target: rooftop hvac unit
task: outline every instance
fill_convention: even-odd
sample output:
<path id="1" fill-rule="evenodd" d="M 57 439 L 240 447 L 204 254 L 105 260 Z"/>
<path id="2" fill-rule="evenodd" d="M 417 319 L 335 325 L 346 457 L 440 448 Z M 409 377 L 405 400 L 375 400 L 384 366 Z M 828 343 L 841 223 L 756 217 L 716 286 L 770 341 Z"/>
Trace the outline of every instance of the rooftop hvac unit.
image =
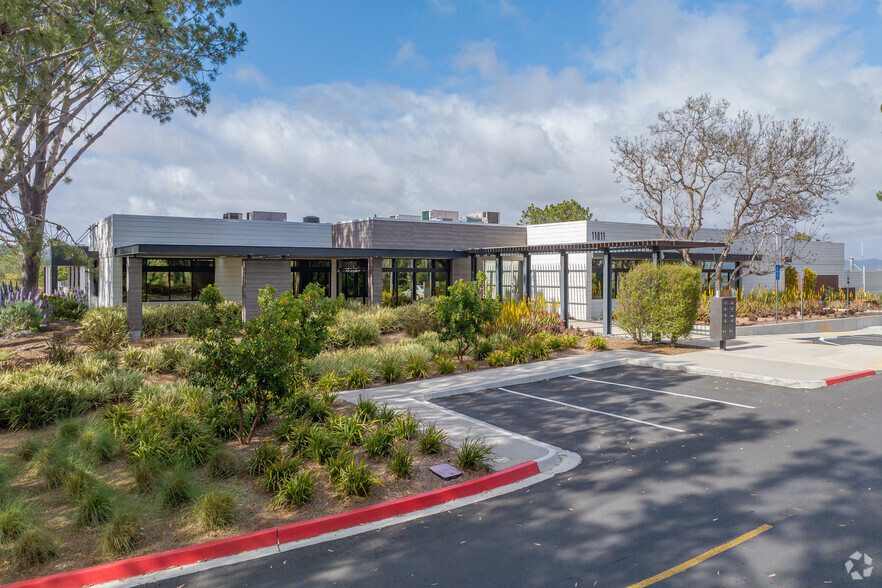
<path id="1" fill-rule="evenodd" d="M 244 215 L 240 212 L 228 212 L 223 214 L 223 219 L 234 220 L 242 220 Z"/>
<path id="2" fill-rule="evenodd" d="M 287 219 L 287 213 L 283 212 L 253 211 L 247 212 L 247 220 L 254 221 L 268 221 L 285 222 Z"/>
<path id="3" fill-rule="evenodd" d="M 308 215 L 303 217 L 303 223 L 311 223 L 316 224 L 320 223 L 320 218 L 317 216 L 312 215 Z"/>
<path id="4" fill-rule="evenodd" d="M 431 210 L 422 211 L 422 220 L 457 222 L 459 218 L 458 211 L 452 210 L 439 210 L 435 209 Z"/>
<path id="5" fill-rule="evenodd" d="M 500 213 L 493 211 L 482 211 L 480 212 L 473 212 L 468 214 L 469 220 L 472 218 L 480 219 L 480 222 L 484 222 L 490 224 L 500 224 Z"/>

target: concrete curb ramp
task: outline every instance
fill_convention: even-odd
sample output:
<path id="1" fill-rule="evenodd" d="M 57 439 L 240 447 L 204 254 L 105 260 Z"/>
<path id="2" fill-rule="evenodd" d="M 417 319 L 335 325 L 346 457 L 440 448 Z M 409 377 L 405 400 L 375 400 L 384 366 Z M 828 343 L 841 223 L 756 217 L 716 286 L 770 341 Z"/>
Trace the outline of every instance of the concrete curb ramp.
<path id="1" fill-rule="evenodd" d="M 540 473 L 540 468 L 536 461 L 529 461 L 482 477 L 420 494 L 337 514 L 159 553 L 119 561 L 65 573 L 9 584 L 7 588 L 74 588 L 124 579 L 208 560 L 220 558 L 258 549 L 277 546 L 413 512 L 492 490 L 527 479 Z"/>

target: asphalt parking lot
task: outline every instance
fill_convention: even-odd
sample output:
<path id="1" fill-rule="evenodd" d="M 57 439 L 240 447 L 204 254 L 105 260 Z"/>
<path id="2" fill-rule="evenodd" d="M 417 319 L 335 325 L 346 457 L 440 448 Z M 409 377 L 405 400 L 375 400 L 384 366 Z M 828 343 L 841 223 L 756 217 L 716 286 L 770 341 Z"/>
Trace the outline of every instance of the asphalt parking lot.
<path id="1" fill-rule="evenodd" d="M 877 425 L 882 412 L 878 398 L 882 377 L 873 377 L 815 390 L 787 389 L 636 367 L 619 367 L 534 383 L 444 398 L 437 404 L 580 454 L 584 461 L 573 470 L 516 492 L 425 518 L 244 563 L 161 582 L 161 586 L 420 585 L 459 586 L 645 586 L 661 574 L 670 573 L 658 586 L 767 586 L 852 585 L 844 565 L 855 551 L 882 558 L 882 435 Z"/>

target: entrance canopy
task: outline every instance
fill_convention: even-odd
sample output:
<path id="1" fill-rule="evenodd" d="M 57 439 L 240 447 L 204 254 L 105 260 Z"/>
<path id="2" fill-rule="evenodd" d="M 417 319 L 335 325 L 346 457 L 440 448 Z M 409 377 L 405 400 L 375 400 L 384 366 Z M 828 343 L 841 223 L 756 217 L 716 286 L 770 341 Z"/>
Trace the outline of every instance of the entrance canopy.
<path id="1" fill-rule="evenodd" d="M 529 294 L 531 290 L 531 277 L 530 256 L 536 254 L 559 254 L 561 259 L 560 266 L 560 312 L 565 325 L 569 327 L 569 278 L 568 253 L 601 252 L 603 260 L 602 290 L 603 308 L 603 335 L 609 335 L 612 329 L 612 302 L 611 295 L 612 273 L 612 257 L 627 253 L 642 256 L 649 255 L 655 263 L 661 262 L 661 253 L 665 251 L 675 251 L 718 248 L 723 247 L 723 242 L 651 239 L 649 240 L 590 242 L 563 244 L 551 244 L 478 248 L 465 250 L 472 260 L 473 279 L 477 268 L 477 257 L 492 256 L 496 258 L 496 267 L 501 268 L 502 256 L 521 255 L 525 259 L 524 280 L 524 291 Z M 719 257 L 719 253 L 707 252 L 696 252 L 693 257 L 711 257 L 707 260 L 715 261 Z M 496 279 L 497 295 L 502 296 L 502 280 Z M 726 258 L 735 261 L 735 257 L 744 257 L 730 255 Z"/>

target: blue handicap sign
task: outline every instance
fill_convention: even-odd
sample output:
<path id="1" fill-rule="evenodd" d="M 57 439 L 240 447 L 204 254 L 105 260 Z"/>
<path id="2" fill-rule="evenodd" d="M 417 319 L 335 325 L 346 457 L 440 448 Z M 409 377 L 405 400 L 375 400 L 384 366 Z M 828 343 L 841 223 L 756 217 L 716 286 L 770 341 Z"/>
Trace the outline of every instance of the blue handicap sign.
<path id="1" fill-rule="evenodd" d="M 775 269 L 775 278 L 776 280 L 780 280 L 780 267 L 782 267 L 778 264 L 776 264 Z"/>

